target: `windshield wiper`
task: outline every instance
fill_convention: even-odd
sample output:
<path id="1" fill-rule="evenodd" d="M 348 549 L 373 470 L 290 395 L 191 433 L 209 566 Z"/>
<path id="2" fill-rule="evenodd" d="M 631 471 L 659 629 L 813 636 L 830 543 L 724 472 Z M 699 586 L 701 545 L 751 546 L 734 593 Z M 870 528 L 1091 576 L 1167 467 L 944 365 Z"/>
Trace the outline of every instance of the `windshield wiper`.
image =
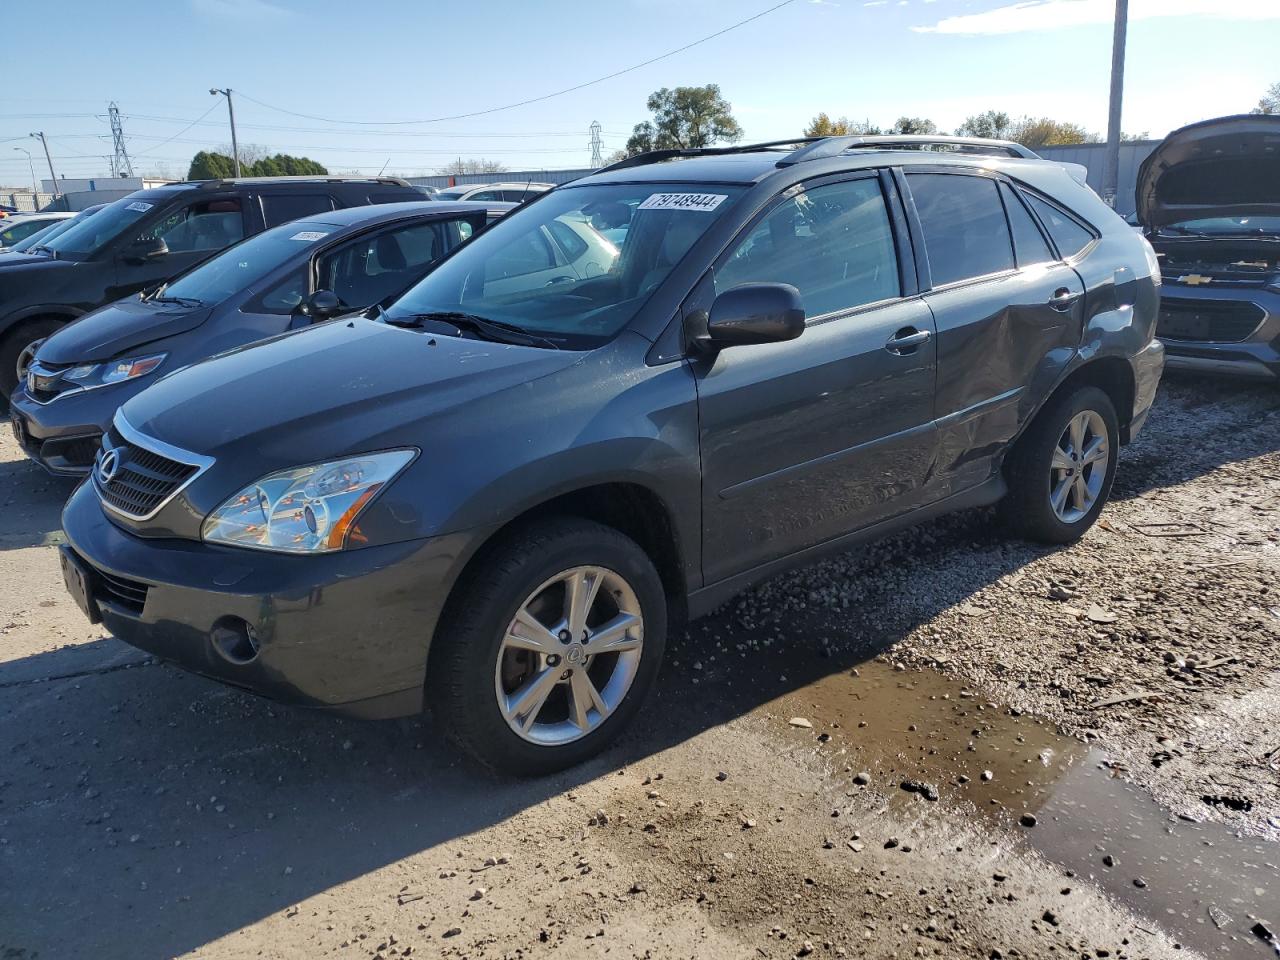
<path id="1" fill-rule="evenodd" d="M 43 244 L 34 245 L 30 250 L 31 253 L 42 252 L 49 254 L 53 259 L 57 259 L 58 255 L 56 251 Z"/>
<path id="2" fill-rule="evenodd" d="M 559 345 L 545 337 L 531 333 L 515 325 L 469 313 L 452 311 L 433 311 L 395 319 L 382 312 L 384 322 L 403 327 L 418 327 L 425 321 L 440 321 L 473 331 L 490 340 L 512 344 L 548 347 L 559 350 Z"/>
<path id="3" fill-rule="evenodd" d="M 162 284 L 148 293 L 144 291 L 142 298 L 145 302 L 167 304 L 174 304 L 190 308 L 202 306 L 202 301 L 195 298 L 162 296 L 167 284 Z"/>

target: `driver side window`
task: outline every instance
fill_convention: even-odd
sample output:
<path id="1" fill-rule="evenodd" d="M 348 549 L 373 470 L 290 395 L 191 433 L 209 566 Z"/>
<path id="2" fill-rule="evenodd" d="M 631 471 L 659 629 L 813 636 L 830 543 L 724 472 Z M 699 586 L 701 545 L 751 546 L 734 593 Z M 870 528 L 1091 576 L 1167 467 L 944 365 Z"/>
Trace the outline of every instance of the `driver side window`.
<path id="1" fill-rule="evenodd" d="M 867 178 L 818 186 L 780 203 L 744 236 L 714 276 L 716 294 L 748 282 L 788 283 L 799 290 L 809 319 L 900 296 L 898 265 L 891 226 L 878 179 Z"/>
<path id="2" fill-rule="evenodd" d="M 221 198 L 198 202 L 171 213 L 144 234 L 143 239 L 162 238 L 171 253 L 220 250 L 244 238 L 244 233 L 240 199 L 236 198 Z"/>

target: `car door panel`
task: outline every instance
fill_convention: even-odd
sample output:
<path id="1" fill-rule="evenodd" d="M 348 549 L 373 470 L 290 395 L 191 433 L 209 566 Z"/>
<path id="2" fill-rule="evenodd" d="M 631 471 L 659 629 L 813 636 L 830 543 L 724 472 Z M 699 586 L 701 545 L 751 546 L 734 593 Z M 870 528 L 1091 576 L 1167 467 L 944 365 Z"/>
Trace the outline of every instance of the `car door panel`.
<path id="1" fill-rule="evenodd" d="M 703 465 L 704 577 L 711 584 L 903 512 L 926 497 L 936 451 L 933 404 L 936 370 L 933 322 L 929 308 L 916 296 L 901 297 L 896 241 L 878 177 L 870 176 L 821 183 L 779 199 L 743 231 L 714 269 L 716 291 L 751 282 L 788 282 L 800 291 L 811 320 L 799 339 L 782 343 L 728 348 L 693 363 L 699 399 Z M 906 347 L 890 343 L 909 334 L 916 339 Z"/>

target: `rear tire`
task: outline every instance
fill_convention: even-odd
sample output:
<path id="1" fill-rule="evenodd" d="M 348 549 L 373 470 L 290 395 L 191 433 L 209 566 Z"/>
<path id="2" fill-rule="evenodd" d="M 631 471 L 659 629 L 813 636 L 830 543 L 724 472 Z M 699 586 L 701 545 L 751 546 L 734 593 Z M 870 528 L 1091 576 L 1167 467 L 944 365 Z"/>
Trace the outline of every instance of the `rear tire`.
<path id="1" fill-rule="evenodd" d="M 0 395 L 5 405 L 21 378 L 17 368 L 27 350 L 33 343 L 45 339 L 63 326 L 61 321 L 51 318 L 43 318 L 19 323 L 0 337 Z"/>
<path id="2" fill-rule="evenodd" d="M 481 561 L 456 588 L 434 639 L 428 669 L 426 696 L 435 718 L 450 738 L 475 758 L 499 774 L 521 776 L 541 775 L 574 765 L 603 750 L 627 725 L 653 684 L 663 655 L 667 631 L 665 590 L 653 564 L 638 544 L 609 527 L 567 516 L 545 520 L 519 531 Z M 572 596 L 586 597 L 575 607 Z"/>
<path id="3" fill-rule="evenodd" d="M 1093 525 L 1109 498 L 1114 478 L 1119 446 L 1118 420 L 1110 397 L 1100 389 L 1088 385 L 1051 399 L 1016 444 L 1004 462 L 1009 491 L 998 510 L 1011 531 L 1027 539 L 1052 544 L 1067 544 L 1076 541 Z"/>

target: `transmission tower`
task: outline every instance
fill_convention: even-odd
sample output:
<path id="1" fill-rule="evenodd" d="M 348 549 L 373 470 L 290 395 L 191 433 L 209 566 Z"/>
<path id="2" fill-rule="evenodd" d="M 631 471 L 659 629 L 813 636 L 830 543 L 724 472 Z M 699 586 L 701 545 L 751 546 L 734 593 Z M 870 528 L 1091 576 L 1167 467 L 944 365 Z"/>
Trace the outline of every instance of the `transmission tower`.
<path id="1" fill-rule="evenodd" d="M 116 177 L 133 177 L 132 165 L 125 144 L 122 125 L 117 104 L 112 101 L 109 105 L 109 118 L 113 140 L 114 154 L 111 161 L 112 174 Z"/>
<path id="2" fill-rule="evenodd" d="M 591 152 L 590 166 L 593 168 L 598 168 L 604 165 L 602 153 L 602 125 L 597 121 L 593 121 L 590 125 L 589 130 L 591 138 L 590 142 Z"/>

